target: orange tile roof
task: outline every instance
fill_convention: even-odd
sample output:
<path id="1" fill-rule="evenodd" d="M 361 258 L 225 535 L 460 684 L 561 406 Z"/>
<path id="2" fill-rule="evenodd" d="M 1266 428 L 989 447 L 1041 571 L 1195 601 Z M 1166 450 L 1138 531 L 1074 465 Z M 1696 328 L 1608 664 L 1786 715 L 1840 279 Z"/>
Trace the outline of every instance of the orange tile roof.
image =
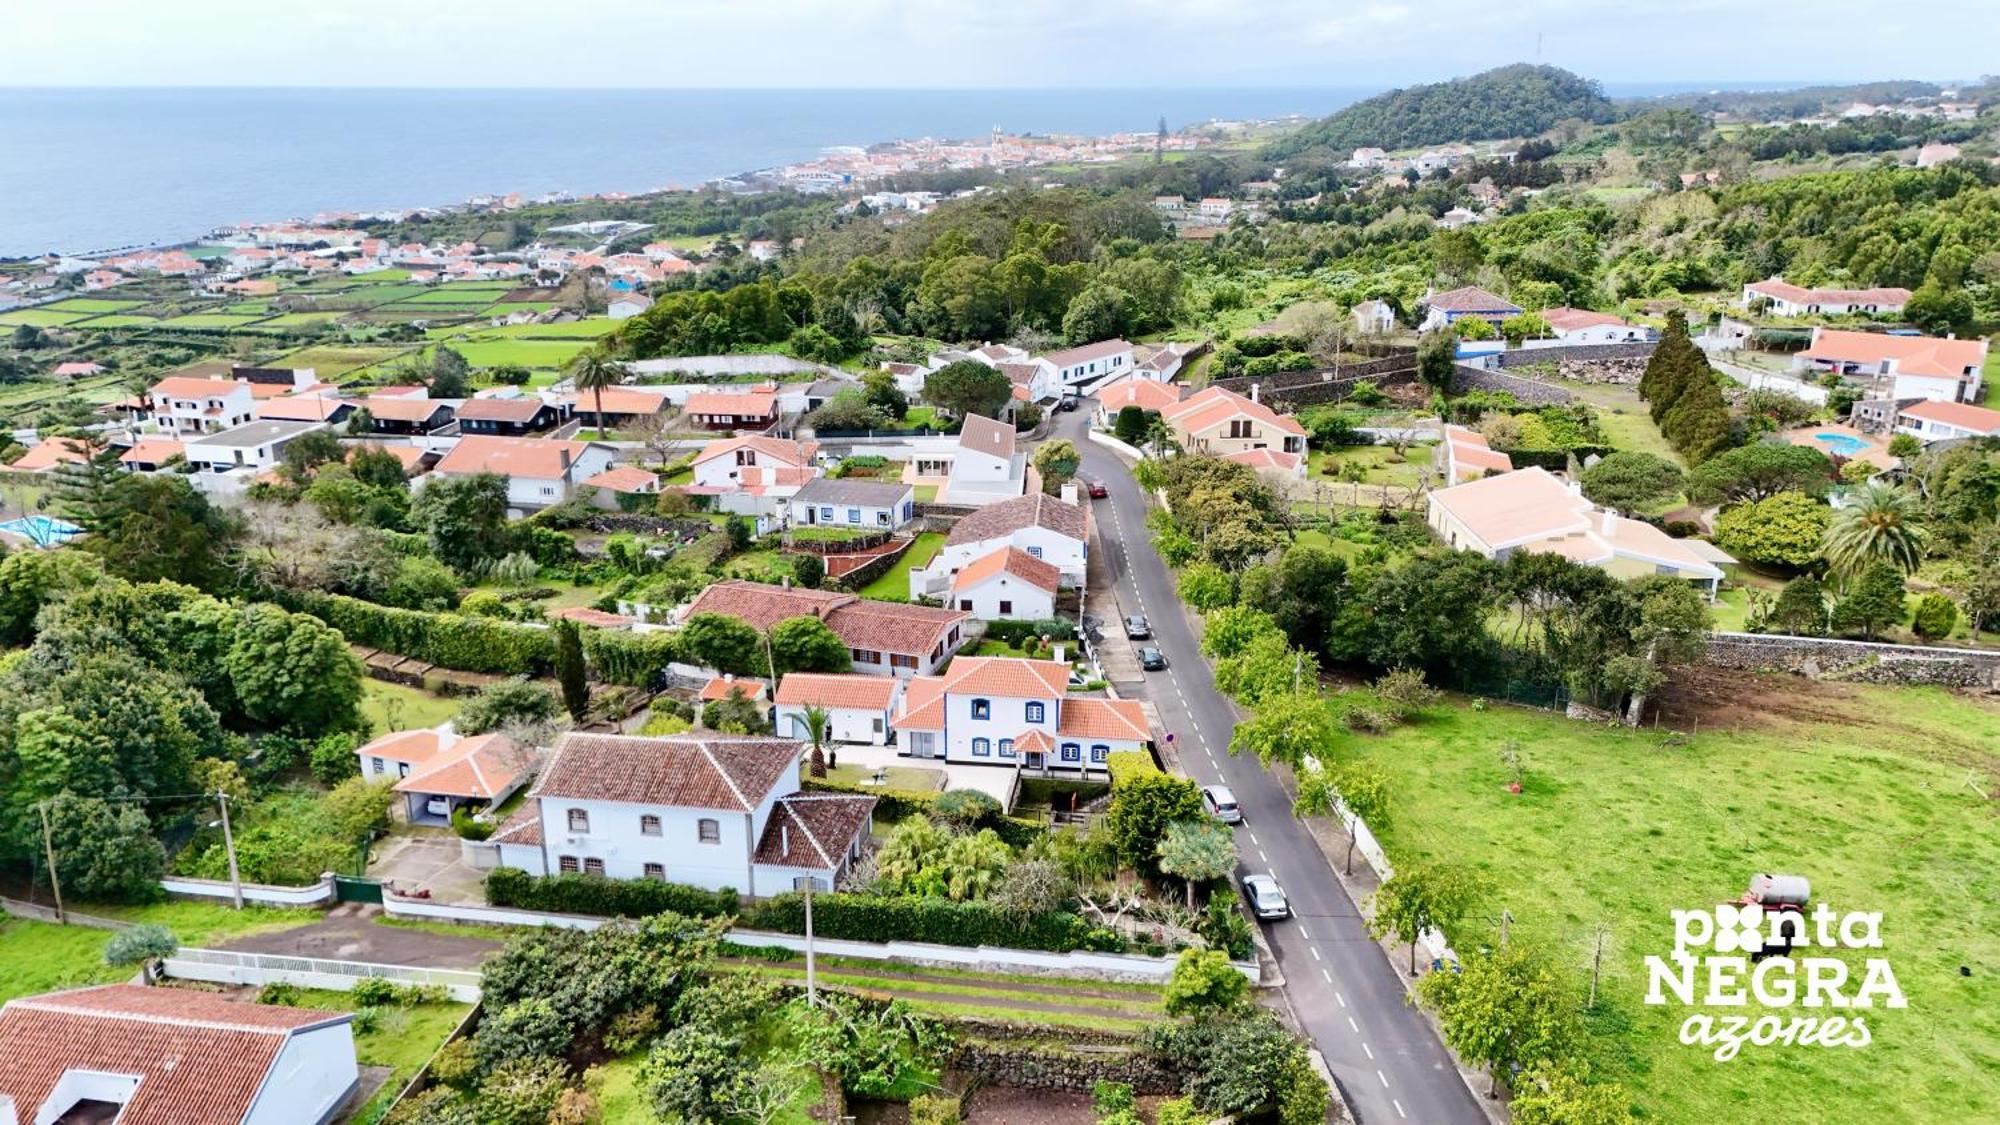
<path id="1" fill-rule="evenodd" d="M 965 565 L 954 578 L 951 589 L 955 592 L 971 588 L 1005 572 L 1052 594 L 1059 588 L 1060 570 L 1046 561 L 1034 558 L 1018 548 L 1007 545 Z"/>
<path id="2" fill-rule="evenodd" d="M 1046 733 L 1037 729 L 1030 729 L 1014 736 L 1013 741 L 1015 750 L 1023 753 L 1034 752 L 1052 752 L 1056 744 Z"/>
<path id="3" fill-rule="evenodd" d="M 407 762 L 414 766 L 431 760 L 438 752 L 442 737 L 436 729 L 415 729 L 385 734 L 358 748 L 356 753 L 359 758 L 377 757 L 400 762 Z"/>
<path id="4" fill-rule="evenodd" d="M 436 466 L 437 471 L 446 474 L 475 474 L 483 472 L 533 479 L 556 480 L 568 475 L 561 455 L 567 450 L 571 463 L 588 449 L 588 444 L 583 442 L 500 436 L 470 435 L 461 438 Z"/>
<path id="5" fill-rule="evenodd" d="M 618 386 L 605 388 L 601 393 L 603 411 L 607 414 L 649 415 L 659 413 L 670 403 L 663 393 Z M 596 392 L 580 391 L 569 394 L 564 397 L 577 411 L 595 413 L 598 408 L 598 396 Z"/>
<path id="6" fill-rule="evenodd" d="M 363 400 L 358 404 L 369 411 L 372 416 L 378 419 L 409 423 L 425 423 L 440 410 L 449 408 L 449 404 L 441 401 L 398 394 L 387 394 L 383 388 Z"/>
<path id="7" fill-rule="evenodd" d="M 532 396 L 516 396 L 510 397 L 486 396 L 465 400 L 457 409 L 457 417 L 466 420 L 529 424 L 544 410 L 553 409 L 540 398 Z"/>
<path id="8" fill-rule="evenodd" d="M 581 482 L 590 486 L 609 489 L 616 492 L 631 493 L 653 492 L 659 490 L 660 480 L 659 475 L 640 468 L 628 466 L 619 466 L 605 470 Z"/>
<path id="9" fill-rule="evenodd" d="M 704 392 L 690 395 L 684 408 L 687 415 L 765 418 L 775 416 L 776 396 L 772 393 L 749 393 L 739 394 Z"/>
<path id="10" fill-rule="evenodd" d="M 375 451 L 387 452 L 402 462 L 406 472 L 416 472 L 428 451 L 419 446 L 373 442 L 363 443 L 363 447 Z"/>
<path id="11" fill-rule="evenodd" d="M 688 615 L 711 612 L 737 618 L 762 631 L 787 618 L 816 615 L 851 648 L 905 655 L 927 656 L 940 642 L 952 626 L 969 618 L 965 613 L 915 605 L 867 601 L 850 594 L 778 586 L 733 579 L 708 585 L 689 606 Z"/>
<path id="12" fill-rule="evenodd" d="M 1986 356 L 1987 344 L 1984 339 L 1942 339 L 1924 336 L 1906 336 L 1825 329 L 1816 329 L 1812 344 L 1800 354 L 1809 359 L 1874 366 L 1885 360 L 1893 361 L 1897 373 L 1916 376 L 1950 377 L 1963 381 L 1978 377 Z"/>
<path id="13" fill-rule="evenodd" d="M 537 798 L 563 797 L 703 809 L 751 811 L 795 769 L 803 753 L 801 743 L 793 740 L 701 735 L 680 735 L 662 738 L 571 732 L 562 735 L 535 791 Z"/>
<path id="14" fill-rule="evenodd" d="M 792 466 L 808 465 L 818 448 L 818 442 L 797 442 L 761 436 L 748 436 L 709 442 L 691 463 L 699 464 L 721 456 L 732 454 L 739 449 L 747 448 Z"/>
<path id="15" fill-rule="evenodd" d="M 1802 288 L 1775 277 L 1745 286 L 1749 291 L 1793 303 L 1902 305 L 1906 304 L 1912 294 L 1907 288 L 1885 287 L 1862 289 Z"/>
<path id="16" fill-rule="evenodd" d="M 953 693 L 966 693 L 1028 699 L 1043 699 L 1062 696 L 1066 690 L 1070 671 L 1066 662 L 1008 657 L 957 657 L 943 675 L 942 691 Z"/>
<path id="17" fill-rule="evenodd" d="M 84 464 L 89 458 L 84 445 L 78 440 L 66 438 L 52 438 L 43 441 L 27 450 L 23 455 L 5 468 L 20 472 L 40 472 L 50 470 L 61 464 Z"/>
<path id="18" fill-rule="evenodd" d="M 1902 415 L 1940 423 L 1982 434 L 2000 433 L 2000 411 L 1963 403 L 1926 400 L 1901 409 Z"/>
<path id="19" fill-rule="evenodd" d="M 1211 387 L 1162 411 L 1162 416 L 1176 428 L 1186 433 L 1206 430 L 1233 417 L 1244 416 L 1262 422 L 1288 434 L 1303 437 L 1305 433 L 1303 426 L 1290 416 L 1279 414 L 1260 403 L 1222 387 Z"/>
<path id="20" fill-rule="evenodd" d="M 0 1093 L 11 1097 L 23 1120 L 30 1120 L 69 1070 L 94 1071 L 140 1077 L 119 1119 L 137 1122 L 232 1122 L 244 1120 L 271 1076 L 271 1068 L 293 1034 L 347 1022 L 352 1014 L 238 1002 L 196 991 L 117 984 L 14 999 L 0 1009 Z"/>
<path id="21" fill-rule="evenodd" d="M 577 622 L 581 624 L 604 628 L 624 628 L 636 623 L 636 618 L 593 608 L 580 606 L 553 611 L 550 616 Z"/>
<path id="22" fill-rule="evenodd" d="M 829 674 L 795 672 L 785 675 L 779 685 L 775 702 L 782 705 L 887 711 L 894 700 L 898 683 L 894 677 L 859 674 Z"/>
<path id="23" fill-rule="evenodd" d="M 1038 491 L 982 507 L 958 521 L 946 537 L 947 546 L 981 542 L 1005 536 L 1029 527 L 1039 527 L 1078 541 L 1086 540 L 1088 532 L 1087 518 L 1084 508 Z"/>
<path id="24" fill-rule="evenodd" d="M 1115 414 L 1126 406 L 1137 406 L 1144 410 L 1161 411 L 1181 401 L 1182 388 L 1175 384 L 1169 384 L 1129 374 L 1099 390 L 1096 396 L 1101 406 L 1109 412 Z"/>
<path id="25" fill-rule="evenodd" d="M 699 694 L 699 699 L 704 702 L 721 701 L 729 698 L 734 693 L 740 693 L 743 698 L 754 701 L 764 699 L 766 684 L 756 679 L 723 676 L 710 679 Z"/>
<path id="26" fill-rule="evenodd" d="M 1556 331 L 1574 331 L 1591 327 L 1626 326 L 1627 322 L 1620 317 L 1595 311 L 1564 306 L 1542 309 L 1538 315 Z"/>
<path id="27" fill-rule="evenodd" d="M 329 421 L 344 407 L 352 409 L 355 404 L 341 399 L 316 395 L 297 395 L 275 398 L 257 403 L 253 410 L 255 417 L 266 420 Z"/>
<path id="28" fill-rule="evenodd" d="M 444 795 L 489 801 L 510 790 L 523 773 L 531 769 L 535 761 L 535 750 L 518 745 L 504 735 L 495 733 L 462 738 L 398 781 L 394 788 L 399 792 Z"/>
<path id="29" fill-rule="evenodd" d="M 1301 462 L 1301 455 L 1268 448 L 1258 448 L 1233 452 L 1223 455 L 1224 459 L 1249 466 L 1255 469 L 1294 472 Z"/>
<path id="30" fill-rule="evenodd" d="M 960 436 L 958 444 L 959 448 L 1002 458 L 1012 458 L 1016 448 L 1016 432 L 1013 426 L 976 414 L 969 414 L 962 420 Z"/>
<path id="31" fill-rule="evenodd" d="M 776 800 L 753 856 L 754 863 L 776 866 L 820 870 L 834 869 L 871 822 L 876 798 L 856 795 L 800 794 Z"/>
<path id="32" fill-rule="evenodd" d="M 155 438 L 146 438 L 137 442 L 119 457 L 120 461 L 125 464 L 146 463 L 157 464 L 165 462 L 175 456 L 184 455 L 185 449 L 184 443 L 174 440 Z"/>
<path id="33" fill-rule="evenodd" d="M 169 376 L 154 384 L 151 389 L 152 394 L 180 398 L 204 398 L 212 395 L 225 396 L 251 384 L 238 380 L 192 376 Z M 281 393 L 291 388 L 281 388 Z"/>
<path id="34" fill-rule="evenodd" d="M 1135 700 L 1119 700 L 1092 698 L 1067 698 L 1062 702 L 1058 735 L 1085 738 L 1112 738 L 1146 740 L 1151 737 L 1141 704 Z"/>

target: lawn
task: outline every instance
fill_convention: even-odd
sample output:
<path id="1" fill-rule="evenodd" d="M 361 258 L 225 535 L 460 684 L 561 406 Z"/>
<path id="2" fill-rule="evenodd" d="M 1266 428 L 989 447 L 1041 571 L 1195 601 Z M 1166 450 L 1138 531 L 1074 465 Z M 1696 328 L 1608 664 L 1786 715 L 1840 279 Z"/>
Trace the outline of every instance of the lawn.
<path id="1" fill-rule="evenodd" d="M 942 771 L 913 767 L 890 766 L 883 767 L 886 771 L 886 788 L 895 790 L 921 792 L 944 789 L 945 776 Z M 827 780 L 847 785 L 857 785 L 874 777 L 877 768 L 850 764 L 830 766 Z"/>
<path id="2" fill-rule="evenodd" d="M 493 302 L 496 294 L 511 290 L 514 286 L 506 284 L 488 286 L 476 285 L 459 285 L 453 284 L 423 291 L 404 299 L 406 304 L 457 304 L 484 305 Z"/>
<path id="3" fill-rule="evenodd" d="M 1986 797 L 2000 778 L 2000 706 L 1936 689 L 1824 684 L 1793 678 L 1708 673 L 1696 686 L 1709 701 L 1696 736 L 1624 731 L 1502 705 L 1479 711 L 1457 704 L 1383 735 L 1343 741 L 1390 775 L 1395 814 L 1382 833 L 1393 860 L 1436 858 L 1473 865 L 1492 888 L 1454 938 L 1461 952 L 1492 941 L 1501 910 L 1512 914 L 1511 940 L 1532 942 L 1575 970 L 1580 993 L 1594 926 L 1610 926 L 1602 996 L 1587 1048 L 1599 1075 L 1626 1083 L 1650 1121 L 1695 1121 L 1733 1118 L 1782 1088 L 1789 1115 L 1802 1120 L 1993 1120 L 2000 1111 L 1999 984 L 1991 970 L 2000 958 L 2000 842 Z M 1756 872 L 1796 873 L 1809 877 L 1815 899 L 1839 911 L 1884 911 L 1884 950 L 1910 1006 L 1867 1013 L 1875 1042 L 1864 1051 L 1801 1046 L 1749 1048 L 1726 1065 L 1676 1039 L 1686 1009 L 1643 1005 L 1644 955 L 1672 952 L 1671 912 L 1735 899 Z M 1498 750 L 1515 743 L 1525 765 L 1525 792 L 1510 795 Z M 1670 715 L 1684 727 L 1697 705 L 1676 694 Z"/>
<path id="4" fill-rule="evenodd" d="M 320 312 L 299 312 L 287 313 L 273 317 L 260 323 L 258 328 L 280 328 L 313 326 L 323 324 L 338 318 L 341 314 L 335 311 L 324 311 Z"/>
<path id="5" fill-rule="evenodd" d="M 159 327 L 172 328 L 201 329 L 228 329 L 244 327 L 258 320 L 257 316 L 236 316 L 220 313 L 194 313 L 178 316 L 158 322 Z"/>
<path id="6" fill-rule="evenodd" d="M 429 1060 L 464 1019 L 472 1005 L 443 1001 L 403 1007 L 394 1005 L 379 1008 L 373 1030 L 355 1032 L 356 1057 L 362 1066 L 388 1066 L 394 1072 L 370 1101 L 350 1119 L 361 1125 L 379 1120 L 402 1089 Z M 308 989 L 301 991 L 298 1007 L 350 1012 L 357 1007 L 350 992 Z"/>
<path id="7" fill-rule="evenodd" d="M 129 979 L 136 970 L 104 965 L 101 954 L 113 931 L 77 925 L 67 926 L 0 917 L 0 1001 L 56 989 Z M 304 925 L 318 918 L 317 912 L 252 908 L 239 912 L 226 905 L 201 902 L 166 902 L 137 907 L 128 907 L 75 903 L 67 904 L 79 913 L 167 925 L 184 946 L 197 947 L 241 934 Z"/>
<path id="8" fill-rule="evenodd" d="M 123 300 L 79 297 L 66 299 L 44 307 L 58 312 L 113 313 L 146 304 L 144 300 Z"/>
<path id="9" fill-rule="evenodd" d="M 77 322 L 69 327 L 89 329 L 102 329 L 132 327 L 149 327 L 161 323 L 155 318 L 141 315 L 127 314 L 107 314 L 93 317 L 87 320 Z"/>
<path id="10" fill-rule="evenodd" d="M 561 368 L 589 345 L 585 341 L 539 340 L 475 340 L 449 344 L 474 367 L 481 368 L 509 365 L 552 369 Z"/>
<path id="11" fill-rule="evenodd" d="M 52 327 L 64 325 L 86 318 L 89 314 L 84 312 L 61 312 L 39 307 L 12 310 L 0 314 L 0 325 L 8 327 L 26 325 L 37 327 Z"/>
<path id="12" fill-rule="evenodd" d="M 1420 485 L 1432 463 L 1432 448 L 1427 445 L 1409 447 L 1398 461 L 1393 447 L 1380 445 L 1370 445 L 1314 450 L 1309 454 L 1308 479 L 1315 481 L 1332 481 L 1344 478 L 1326 476 L 1322 470 L 1329 460 L 1343 465 L 1358 464 L 1367 472 L 1361 483 L 1413 487 Z"/>
<path id="13" fill-rule="evenodd" d="M 453 717 L 458 709 L 458 703 L 418 689 L 368 678 L 364 681 L 361 711 L 375 732 L 433 727 Z"/>
<path id="14" fill-rule="evenodd" d="M 284 355 L 281 362 L 288 366 L 313 368 L 320 379 L 330 379 L 364 367 L 389 360 L 408 349 L 395 345 L 315 345 Z"/>
<path id="15" fill-rule="evenodd" d="M 941 550 L 945 541 L 945 534 L 927 532 L 918 535 L 896 564 L 859 591 L 862 597 L 886 600 L 907 601 L 909 596 L 909 568 L 926 568 Z"/>
<path id="16" fill-rule="evenodd" d="M 1566 388 L 1579 398 L 1598 408 L 1598 419 L 1608 441 L 1617 449 L 1655 454 L 1680 465 L 1681 460 L 1652 421 L 1646 404 L 1640 400 L 1635 387 L 1619 385 L 1593 384 L 1550 379 L 1546 381 Z"/>
<path id="17" fill-rule="evenodd" d="M 617 329 L 619 323 L 600 316 L 581 320 L 549 324 L 532 324 L 510 325 L 488 329 L 478 334 L 479 338 L 553 339 L 593 339 L 609 334 Z M 502 305 L 494 308 L 504 310 L 521 307 L 517 305 Z M 546 307 L 546 303 L 535 303 L 540 306 Z"/>

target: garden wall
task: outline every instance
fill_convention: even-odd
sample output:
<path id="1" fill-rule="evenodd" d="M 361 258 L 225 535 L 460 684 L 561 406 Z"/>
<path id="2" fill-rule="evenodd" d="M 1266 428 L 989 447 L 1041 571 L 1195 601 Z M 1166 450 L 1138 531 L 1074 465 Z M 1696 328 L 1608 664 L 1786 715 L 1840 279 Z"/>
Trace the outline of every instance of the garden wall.
<path id="1" fill-rule="evenodd" d="M 314 885 L 303 887 L 285 887 L 246 883 L 242 884 L 242 895 L 245 902 L 260 905 L 288 907 L 308 907 L 324 905 L 335 900 L 334 876 L 328 872 Z M 161 888 L 170 895 L 206 900 L 233 901 L 234 893 L 229 881 L 170 876 L 161 880 Z"/>
<path id="2" fill-rule="evenodd" d="M 1500 353 L 1493 357 L 1501 369 L 1553 361 L 1593 362 L 1617 359 L 1649 358 L 1657 348 L 1656 342 L 1634 342 L 1564 345 L 1544 345 L 1537 341 L 1526 341 L 1521 347 Z"/>
<path id="3" fill-rule="evenodd" d="M 965 1039 L 952 1051 L 951 1066 L 974 1076 L 987 1084 L 1010 1088 L 1089 1092 L 1099 1082 L 1126 1083 L 1139 1095 L 1178 1095 L 1181 1091 L 1181 1076 L 1172 1068 L 1143 1051 L 1113 1048 L 1080 1052 L 1073 1046 L 998 1042 L 981 1039 Z"/>
<path id="4" fill-rule="evenodd" d="M 1812 677 L 1881 684 L 1924 684 L 2000 691 L 2000 651 L 1970 650 L 1779 635 L 1717 633 L 1709 640 L 1706 663 L 1714 666 L 1756 670 L 1775 669 Z"/>
<path id="5" fill-rule="evenodd" d="M 1475 390 L 1512 393 L 1523 403 L 1532 406 L 1568 404 L 1574 398 L 1568 390 L 1535 380 L 1512 375 L 1467 364 L 1456 364 L 1452 385 L 1453 393 L 1460 394 Z"/>
<path id="6" fill-rule="evenodd" d="M 286 983 L 305 988 L 351 991 L 360 979 L 377 978 L 405 984 L 441 986 L 453 1000 L 470 1003 L 480 1000 L 480 972 L 473 970 L 449 970 L 237 951 L 182 948 L 162 963 L 166 975 L 178 979 L 242 985 Z"/>

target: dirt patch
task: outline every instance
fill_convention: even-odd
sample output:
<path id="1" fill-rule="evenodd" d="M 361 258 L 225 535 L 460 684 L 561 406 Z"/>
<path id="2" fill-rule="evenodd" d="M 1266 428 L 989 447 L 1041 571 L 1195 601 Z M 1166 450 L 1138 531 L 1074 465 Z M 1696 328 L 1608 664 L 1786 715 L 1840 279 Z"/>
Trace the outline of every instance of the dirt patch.
<path id="1" fill-rule="evenodd" d="M 503 944 L 490 938 L 439 933 L 411 928 L 378 924 L 379 908 L 348 904 L 332 911 L 320 921 L 298 929 L 243 936 L 220 945 L 220 949 L 431 968 L 476 969 Z"/>
<path id="2" fill-rule="evenodd" d="M 1036 1090 L 998 1086 L 982 1086 L 967 1099 L 963 1108 L 964 1120 L 972 1125 L 1092 1125 L 1097 1119 L 1090 1095 L 1080 1092 Z M 1138 1103 L 1143 1119 L 1154 1120 L 1159 1104 L 1167 1099 L 1156 1097 L 1140 1097 Z"/>
<path id="3" fill-rule="evenodd" d="M 1917 749 L 1925 756 L 1973 768 L 1991 770 L 2000 767 L 1995 748 L 1945 727 L 1916 724 L 1870 706 L 1870 694 L 1857 685 L 1815 679 L 1783 672 L 1762 672 L 1708 666 L 1675 669 L 1668 685 L 1656 695 L 1659 728 L 1681 731 L 1786 731 L 1801 726 L 1842 726 L 1874 732 L 1884 743 Z"/>

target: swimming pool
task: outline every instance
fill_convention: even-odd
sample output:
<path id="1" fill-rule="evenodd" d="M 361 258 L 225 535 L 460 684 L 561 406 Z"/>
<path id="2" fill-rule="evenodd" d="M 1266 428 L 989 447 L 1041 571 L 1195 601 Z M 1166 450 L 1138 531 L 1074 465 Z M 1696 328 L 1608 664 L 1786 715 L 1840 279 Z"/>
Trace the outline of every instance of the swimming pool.
<path id="1" fill-rule="evenodd" d="M 65 543 L 82 532 L 82 528 L 70 522 L 39 514 L 33 514 L 0 523 L 0 530 L 22 536 L 41 546 L 53 546 Z"/>
<path id="2" fill-rule="evenodd" d="M 1829 432 L 1821 432 L 1813 435 L 1815 441 L 1824 446 L 1829 452 L 1848 457 L 1867 451 L 1871 444 L 1865 440 L 1851 435 Z"/>

